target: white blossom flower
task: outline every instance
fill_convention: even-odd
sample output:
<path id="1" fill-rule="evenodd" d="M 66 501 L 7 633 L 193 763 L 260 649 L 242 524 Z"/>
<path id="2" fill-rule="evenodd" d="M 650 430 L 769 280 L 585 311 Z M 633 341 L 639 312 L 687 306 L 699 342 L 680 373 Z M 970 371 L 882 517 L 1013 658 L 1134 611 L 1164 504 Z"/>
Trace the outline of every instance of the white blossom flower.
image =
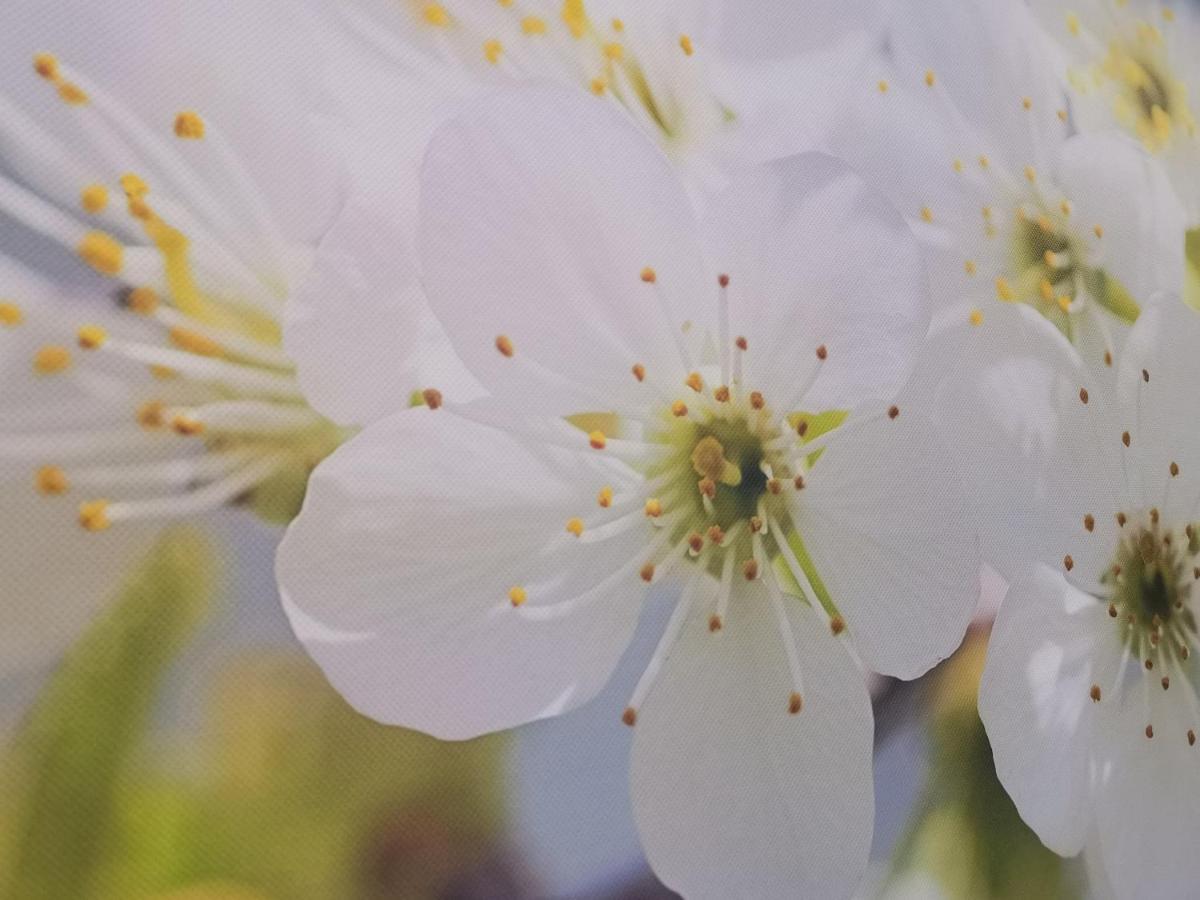
<path id="1" fill-rule="evenodd" d="M 1066 54 L 1069 64 L 1066 76 L 1075 122 L 1087 132 L 1119 127 L 1134 137 L 1147 151 L 1162 160 L 1187 211 L 1189 227 L 1200 227 L 1200 60 L 1195 51 L 1200 44 L 1200 12 L 1193 3 L 1162 3 L 1155 0 L 1037 0 L 1031 7 Z"/>
<path id="2" fill-rule="evenodd" d="M 788 0 L 671 0 L 649 3 L 638 0 L 349 0 L 335 4 L 315 0 L 329 26 L 323 30 L 327 82 L 356 128 L 343 153 L 351 162 L 357 204 L 372 210 L 393 267 L 416 271 L 415 220 L 420 162 L 432 131 L 465 100 L 511 85 L 546 80 L 608 100 L 668 155 L 699 204 L 723 186 L 729 170 L 813 147 L 826 127 L 842 69 L 872 46 L 882 13 L 876 0 L 808 0 L 802 10 Z M 406 394 L 391 385 L 412 380 L 413 358 L 420 377 L 461 401 L 482 392 L 449 352 L 416 279 L 409 274 L 370 306 L 333 312 L 328 304 L 302 302 L 290 308 L 286 343 L 300 361 L 299 376 L 311 401 L 327 415 L 374 419 L 401 408 Z M 344 358 L 345 342 L 376 349 L 366 356 L 376 373 L 371 379 L 347 379 L 336 361 Z M 326 347 L 336 333 L 344 345 Z M 380 327 L 385 316 L 396 325 Z"/>
<path id="3" fill-rule="evenodd" d="M 281 544 L 277 567 L 286 606 L 298 634 L 349 702 L 372 717 L 456 740 L 558 714 L 589 700 L 608 679 L 635 629 L 649 586 L 674 580 L 683 591 L 660 643 L 621 717 L 635 728 L 631 794 L 650 863 L 667 884 L 691 896 L 769 895 L 846 896 L 865 870 L 873 817 L 871 715 L 863 673 L 856 663 L 902 678 L 917 677 L 958 645 L 976 600 L 977 551 L 959 486 L 929 423 L 889 399 L 907 375 L 927 327 L 926 278 L 915 241 L 900 215 L 830 157 L 808 154 L 748 172 L 697 221 L 680 179 L 656 148 L 602 101 L 545 85 L 496 94 L 470 107 L 435 136 L 423 174 L 421 244 L 425 287 L 452 343 L 490 396 L 467 405 L 435 401 L 372 424 L 317 467 L 302 511 Z"/>
<path id="4" fill-rule="evenodd" d="M 1095 831 L 1094 848 L 1117 897 L 1193 897 L 1200 869 L 1194 846 L 1200 815 L 1192 801 L 1200 788 L 1198 681 L 1192 656 L 1197 649 L 1196 592 L 1200 544 L 1200 437 L 1194 427 L 1200 404 L 1195 387 L 1200 377 L 1200 317 L 1177 300 L 1146 310 L 1133 329 L 1118 369 L 1115 393 L 1052 342 L 1030 343 L 1024 372 L 1031 391 L 1040 395 L 1053 439 L 1010 448 L 1013 456 L 1042 473 L 1045 492 L 1030 498 L 1020 518 L 1039 546 L 1027 559 L 1025 573 L 1013 581 L 996 620 L 980 695 L 980 709 L 994 750 L 998 774 L 1024 818 L 1050 848 L 1063 855 L 1076 855 Z M 980 396 L 998 390 L 985 376 L 975 385 Z M 993 423 L 984 416 L 977 427 L 988 430 Z"/>
<path id="5" fill-rule="evenodd" d="M 984 324 L 999 302 L 1028 304 L 1060 330 L 1092 366 L 1110 365 L 1123 335 L 1141 307 L 1162 291 L 1178 291 L 1183 267 L 1183 211 L 1163 168 L 1133 141 L 1118 134 L 1072 134 L 1071 109 L 1062 88 L 1053 46 L 1020 0 L 933 0 L 915 5 L 897 3 L 889 27 L 889 53 L 873 61 L 853 80 L 844 119 L 831 140 L 831 151 L 847 159 L 905 213 L 928 251 L 939 322 L 963 326 Z"/>
<path id="6" fill-rule="evenodd" d="M 123 3 L 118 9 L 80 10 L 77 4 L 24 3 L 5 10 L 0 99 L 0 214 L 5 218 L 0 246 L 0 479 L 10 526 L 0 553 L 0 575 L 6 582 L 1 665 L 25 665 L 61 649 L 89 617 L 134 554 L 147 545 L 154 524 L 241 503 L 274 522 L 298 510 L 308 472 L 344 435 L 305 404 L 290 360 L 281 347 L 281 310 L 302 285 L 347 299 L 363 291 L 335 232 L 313 253 L 338 199 L 338 168 L 309 122 L 300 28 L 280 27 L 268 4 L 248 11 L 241 3 Z M 261 46 L 268 27 L 285 42 L 279 49 Z M 224 72 L 241 79 L 232 91 L 224 82 Z"/>

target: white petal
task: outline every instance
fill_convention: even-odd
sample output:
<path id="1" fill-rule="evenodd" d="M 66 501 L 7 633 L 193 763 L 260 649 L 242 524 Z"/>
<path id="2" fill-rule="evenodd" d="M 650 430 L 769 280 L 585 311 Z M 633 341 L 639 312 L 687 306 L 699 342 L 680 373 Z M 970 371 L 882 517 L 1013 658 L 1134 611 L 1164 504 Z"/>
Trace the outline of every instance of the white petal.
<path id="1" fill-rule="evenodd" d="M 1123 507 L 1124 477 L 1119 460 L 1120 432 L 1105 396 L 1061 334 L 1038 313 L 1025 305 L 994 303 L 988 306 L 978 327 L 967 323 L 965 309 L 958 321 L 933 336 L 923 362 L 942 374 L 933 420 L 969 477 L 985 558 L 1010 578 L 1037 560 L 1058 567 L 1069 553 L 1085 576 L 1093 579 L 1108 562 L 1117 511 Z M 1030 503 L 1028 515 L 1005 514 L 1016 496 Z M 1094 519 L 1094 532 L 1086 532 L 1083 522 L 1088 514 Z M 1088 403 L 1082 403 L 1080 388 L 1087 390 Z"/>
<path id="2" fill-rule="evenodd" d="M 1102 711 L 1103 692 L 1109 691 L 1120 654 L 1117 629 L 1101 601 L 1070 586 L 1061 574 L 1045 566 L 1041 566 L 1011 584 L 994 626 L 980 689 L 979 707 L 995 757 L 997 774 L 1024 819 L 1048 847 L 1062 855 L 1073 856 L 1083 848 L 1092 819 L 1090 799 L 1090 765 L 1096 718 Z M 1094 703 L 1091 694 L 1093 684 L 1102 688 L 1101 704 Z"/>
<path id="3" fill-rule="evenodd" d="M 643 587 L 637 571 L 646 539 L 641 527 L 604 541 L 586 543 L 566 532 L 567 519 L 596 510 L 596 492 L 607 483 L 622 492 L 622 473 L 600 459 L 522 443 L 502 431 L 459 418 L 448 410 L 415 409 L 399 413 L 370 427 L 319 466 L 310 482 L 305 504 L 280 547 L 276 571 L 297 633 L 351 704 L 372 717 L 449 738 L 463 738 L 561 712 L 588 699 L 604 684 L 630 637 L 640 611 Z M 582 597 L 624 566 L 630 569 L 605 593 L 556 616 L 538 615 L 550 604 Z M 527 591 L 527 606 L 515 610 L 508 595 L 513 586 Z"/>
<path id="4" fill-rule="evenodd" d="M 886 6 L 873 0 L 810 0 L 801 6 L 789 0 L 723 0 L 709 4 L 712 23 L 710 38 L 722 51 L 730 56 L 756 60 L 796 56 L 804 52 L 817 51 L 856 32 L 874 35 L 882 26 L 882 12 Z"/>
<path id="5" fill-rule="evenodd" d="M 797 493 L 792 515 L 816 570 L 845 619 L 850 635 L 868 667 L 880 673 L 906 679 L 918 677 L 958 647 L 979 598 L 979 551 L 967 501 L 952 460 L 932 424 L 917 412 L 901 408 L 897 419 L 882 418 L 862 426 L 848 425 L 847 435 L 831 444 L 812 469 L 806 489 Z"/>
<path id="6" fill-rule="evenodd" d="M 285 310 L 285 339 L 287 352 L 296 364 L 300 384 L 310 405 L 341 425 L 361 425 L 408 406 L 411 391 L 427 387 L 416 381 L 415 363 L 425 303 L 417 281 L 415 256 L 404 228 L 392 227 L 384 213 L 359 203 L 347 208 L 319 246 L 313 268 L 303 285 L 292 295 Z"/>
<path id="7" fill-rule="evenodd" d="M 692 213 L 683 188 L 660 152 L 606 101 L 549 85 L 538 85 L 490 95 L 440 129 L 431 143 L 423 174 L 419 243 L 424 279 L 431 303 L 463 359 L 488 391 L 536 404 L 540 413 L 618 408 L 623 399 L 643 396 L 629 370 L 637 362 L 652 376 L 672 383 L 686 374 L 675 348 L 676 333 L 687 320 L 704 327 L 716 311 L 716 285 L 705 280 Z M 498 335 L 510 338 L 520 359 L 506 359 L 494 347 Z M 657 286 L 643 283 L 639 275 L 646 266 L 657 271 Z M 664 315 L 654 297 L 660 291 L 670 310 Z"/>
<path id="8" fill-rule="evenodd" d="M 1200 855 L 1196 851 L 1196 837 L 1200 830 L 1200 811 L 1195 803 L 1200 794 L 1200 746 L 1191 746 L 1185 733 L 1197 723 L 1183 714 L 1188 707 L 1184 698 L 1160 690 L 1152 678 L 1148 695 L 1153 713 L 1148 712 L 1142 686 L 1135 681 L 1126 686 L 1126 701 L 1097 753 L 1098 783 L 1095 788 L 1095 805 L 1102 861 L 1115 895 L 1122 898 L 1152 897 L 1173 900 L 1194 897 L 1200 878 Z M 1144 728 L 1152 723 L 1155 737 L 1147 739 Z"/>
<path id="9" fill-rule="evenodd" d="M 758 168 L 736 179 L 705 215 L 710 256 L 720 271 L 730 276 L 731 329 L 747 338 L 746 380 L 768 394 L 786 393 L 816 364 L 817 347 L 825 344 L 829 357 L 812 392 L 804 398 L 812 407 L 849 406 L 866 397 L 890 396 L 907 378 L 928 325 L 928 284 L 919 246 L 901 215 L 842 163 L 821 154 L 804 154 Z"/>
<path id="10" fill-rule="evenodd" d="M 931 0 L 917 4 L 894 3 L 891 26 L 898 64 L 908 83 L 922 86 L 926 72 L 933 71 L 939 91 L 945 91 L 967 122 L 984 132 L 1003 156 L 1009 171 L 1019 172 L 1027 165 L 1041 166 L 1050 163 L 1043 154 L 1057 146 L 1066 135 L 1066 126 L 1056 114 L 1066 104 L 1057 78 L 1061 65 L 1052 45 L 1033 20 L 1023 0 Z"/>
<path id="11" fill-rule="evenodd" d="M 1175 520 L 1194 517 L 1200 492 L 1200 442 L 1197 438 L 1196 422 L 1200 420 L 1200 399 L 1196 387 L 1200 382 L 1200 314 L 1186 305 L 1176 296 L 1168 296 L 1141 314 L 1121 355 L 1118 376 L 1121 427 L 1130 429 L 1134 442 L 1130 456 L 1140 472 L 1145 504 L 1165 506 L 1168 518 Z M 1179 466 L 1179 475 L 1173 479 L 1168 475 L 1172 461 Z"/>
<path id="12" fill-rule="evenodd" d="M 1080 135 L 1068 140 L 1059 151 L 1055 179 L 1073 205 L 1072 218 L 1089 240 L 1095 264 L 1119 281 L 1143 307 L 1160 291 L 1178 291 L 1183 277 L 1183 246 L 1180 236 L 1184 229 L 1184 213 L 1161 165 L 1130 140 L 1118 134 Z M 1093 238 L 1094 226 L 1103 228 L 1103 237 Z"/>
<path id="13" fill-rule="evenodd" d="M 792 683 L 780 633 L 762 588 L 737 593 L 724 632 L 711 635 L 702 616 L 692 616 L 635 726 L 631 781 L 635 815 L 646 854 L 656 873 L 669 887 L 689 897 L 849 897 L 865 871 L 874 817 L 871 766 L 873 719 L 863 675 L 813 612 L 794 600 L 789 610 L 805 680 L 804 707 L 796 716 L 787 712 Z"/>

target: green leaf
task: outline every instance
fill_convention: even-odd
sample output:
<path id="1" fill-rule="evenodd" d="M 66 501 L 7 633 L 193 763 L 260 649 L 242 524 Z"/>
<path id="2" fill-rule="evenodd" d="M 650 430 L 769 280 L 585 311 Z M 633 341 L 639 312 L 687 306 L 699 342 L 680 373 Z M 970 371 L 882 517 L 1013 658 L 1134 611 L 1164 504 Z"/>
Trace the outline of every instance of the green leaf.
<path id="1" fill-rule="evenodd" d="M 1185 238 L 1185 264 L 1184 299 L 1192 307 L 1200 310 L 1200 227 L 1187 232 Z"/>
<path id="2" fill-rule="evenodd" d="M 191 530 L 168 532 L 123 587 L 112 606 L 71 649 L 26 717 L 0 770 L 0 797 L 4 797 L 0 846 L 0 898 L 7 900 L 63 900 L 93 896 L 95 871 L 102 861 L 120 791 L 121 776 L 138 746 L 169 665 L 208 614 L 214 593 L 215 557 L 210 546 Z"/>

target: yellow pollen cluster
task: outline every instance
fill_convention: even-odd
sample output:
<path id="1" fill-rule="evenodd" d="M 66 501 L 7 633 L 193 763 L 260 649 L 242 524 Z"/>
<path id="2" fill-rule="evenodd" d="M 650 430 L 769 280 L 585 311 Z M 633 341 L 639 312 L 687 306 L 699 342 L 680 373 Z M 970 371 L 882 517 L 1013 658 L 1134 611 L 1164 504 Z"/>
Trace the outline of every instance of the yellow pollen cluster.
<path id="1" fill-rule="evenodd" d="M 157 292 L 149 287 L 142 286 L 132 289 L 128 294 L 125 302 L 128 309 L 140 315 L 151 315 L 158 307 L 160 302 Z"/>
<path id="2" fill-rule="evenodd" d="M 35 474 L 35 487 L 38 492 L 47 496 L 55 496 L 65 494 L 70 488 L 69 480 L 63 470 L 57 466 L 46 465 L 39 468 Z"/>
<path id="3" fill-rule="evenodd" d="M 199 114 L 193 111 L 181 111 L 175 118 L 173 127 L 175 135 L 182 139 L 198 140 L 203 138 L 205 133 L 205 123 Z"/>
<path id="4" fill-rule="evenodd" d="M 68 349 L 60 345 L 47 345 L 38 349 L 34 356 L 33 365 L 35 373 L 42 375 L 56 374 L 67 370 L 71 363 L 71 355 Z"/>
<path id="5" fill-rule="evenodd" d="M 21 325 L 24 320 L 24 313 L 20 306 L 14 303 L 6 301 L 0 301 L 0 325 L 7 327 L 15 327 Z"/>
<path id="6" fill-rule="evenodd" d="M 80 327 L 77 333 L 77 340 L 78 344 L 82 349 L 89 350 L 93 350 L 102 346 L 107 339 L 107 332 L 102 326 L 91 324 Z"/>
<path id="7" fill-rule="evenodd" d="M 80 204 L 83 210 L 90 214 L 98 214 L 106 208 L 108 200 L 108 189 L 102 184 L 92 184 L 83 188 L 80 193 Z"/>
<path id="8" fill-rule="evenodd" d="M 111 524 L 108 514 L 109 504 L 107 500 L 99 499 L 82 503 L 79 508 L 78 519 L 81 526 L 88 531 L 95 532 L 107 529 Z"/>
<path id="9" fill-rule="evenodd" d="M 99 273 L 110 276 L 114 276 L 120 273 L 123 265 L 124 248 L 117 240 L 107 233 L 99 231 L 91 231 L 84 235 L 77 247 L 77 252 L 81 259 Z"/>

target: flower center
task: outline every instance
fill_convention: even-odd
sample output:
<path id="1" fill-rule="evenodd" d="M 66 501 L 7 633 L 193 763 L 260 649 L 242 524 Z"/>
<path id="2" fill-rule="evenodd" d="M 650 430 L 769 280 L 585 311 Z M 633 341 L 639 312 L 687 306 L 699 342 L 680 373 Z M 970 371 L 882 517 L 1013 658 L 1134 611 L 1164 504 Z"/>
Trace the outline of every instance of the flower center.
<path id="1" fill-rule="evenodd" d="M 1196 137 L 1196 120 L 1189 107 L 1186 85 L 1174 77 L 1165 53 L 1162 34 L 1154 27 L 1140 22 L 1133 38 L 1112 42 L 1098 69 L 1102 77 L 1107 79 L 1116 87 L 1113 101 L 1115 118 L 1139 138 L 1149 152 L 1156 153 L 1168 149 L 1176 136 Z"/>
<path id="2" fill-rule="evenodd" d="M 1196 621 L 1190 605 L 1191 593 L 1196 571 L 1191 558 L 1200 552 L 1200 536 L 1190 524 L 1180 530 L 1166 527 L 1156 509 L 1151 509 L 1138 525 L 1126 524 L 1112 564 L 1101 578 L 1101 583 L 1112 587 L 1110 615 L 1122 621 L 1126 629 L 1125 638 L 1132 651 L 1149 663 L 1158 658 L 1164 663 L 1185 660 L 1196 632 Z"/>

